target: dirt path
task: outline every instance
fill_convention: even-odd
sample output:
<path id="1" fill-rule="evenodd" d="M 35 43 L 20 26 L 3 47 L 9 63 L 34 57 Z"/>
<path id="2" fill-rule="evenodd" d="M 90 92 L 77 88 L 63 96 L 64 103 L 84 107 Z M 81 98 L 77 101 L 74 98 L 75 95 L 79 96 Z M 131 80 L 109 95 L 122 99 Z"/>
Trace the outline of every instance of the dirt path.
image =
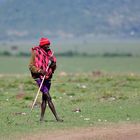
<path id="1" fill-rule="evenodd" d="M 99 127 L 95 127 L 85 128 L 79 129 L 81 128 L 70 130 L 59 131 L 48 133 L 49 132 L 43 133 L 41 133 L 33 135 L 27 136 L 23 136 L 25 137 L 20 139 L 23 140 L 140 140 L 140 124 L 124 124 L 122 125 L 111 125 Z"/>

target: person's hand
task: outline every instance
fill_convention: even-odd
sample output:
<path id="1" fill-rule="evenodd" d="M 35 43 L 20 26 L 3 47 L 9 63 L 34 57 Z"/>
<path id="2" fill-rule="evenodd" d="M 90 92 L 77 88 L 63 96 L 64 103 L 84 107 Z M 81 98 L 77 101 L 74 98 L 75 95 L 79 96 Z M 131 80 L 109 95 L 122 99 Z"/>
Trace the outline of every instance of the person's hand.
<path id="1" fill-rule="evenodd" d="M 40 68 L 39 73 L 41 73 L 43 75 L 47 75 L 47 72 L 41 69 Z"/>

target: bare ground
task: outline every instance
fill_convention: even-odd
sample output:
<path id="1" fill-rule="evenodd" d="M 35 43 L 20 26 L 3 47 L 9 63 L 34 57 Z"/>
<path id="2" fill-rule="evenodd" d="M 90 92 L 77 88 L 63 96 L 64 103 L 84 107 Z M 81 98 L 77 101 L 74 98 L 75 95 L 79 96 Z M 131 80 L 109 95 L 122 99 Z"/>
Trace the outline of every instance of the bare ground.
<path id="1" fill-rule="evenodd" d="M 77 128 L 69 130 L 61 130 L 53 132 L 44 132 L 36 134 L 28 135 L 24 136 L 19 139 L 24 140 L 140 140 L 140 124 L 121 124 L 117 125 L 111 125 L 94 127 L 86 128 Z"/>

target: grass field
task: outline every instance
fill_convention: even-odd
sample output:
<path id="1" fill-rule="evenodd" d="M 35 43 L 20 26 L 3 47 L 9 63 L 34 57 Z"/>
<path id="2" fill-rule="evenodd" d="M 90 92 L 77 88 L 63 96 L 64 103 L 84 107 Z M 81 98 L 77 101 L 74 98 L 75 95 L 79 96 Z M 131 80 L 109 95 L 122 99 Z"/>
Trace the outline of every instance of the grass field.
<path id="1" fill-rule="evenodd" d="M 29 57 L 0 57 L 0 118 L 0 139 L 8 140 L 13 139 L 18 139 L 18 136 L 25 134 L 42 132 L 46 131 L 65 129 L 69 129 L 95 126 L 113 123 L 140 123 L 140 113 L 139 109 L 140 105 L 140 67 L 139 63 L 140 57 L 58 57 L 58 67 L 52 81 L 52 86 L 51 93 L 53 101 L 60 116 L 64 119 L 64 123 L 58 123 L 55 121 L 53 116 L 48 108 L 45 115 L 45 122 L 41 124 L 39 121 L 41 94 L 38 99 L 37 104 L 32 113 L 30 115 L 30 107 L 34 98 L 38 88 L 37 88 L 35 83 L 30 76 L 30 71 L 29 73 L 28 67 Z M 132 49 L 134 54 L 139 54 L 139 49 L 138 44 L 134 51 L 130 43 L 129 53 Z M 127 51 L 126 47 L 124 51 Z M 77 111 L 80 109 L 81 112 Z"/>
<path id="2" fill-rule="evenodd" d="M 58 57 L 58 61 L 57 65 L 58 65 L 56 73 L 58 73 L 62 71 L 69 72 L 73 72 L 71 73 L 78 72 L 90 72 L 99 70 L 100 71 L 104 72 L 119 73 L 131 73 L 129 72 L 135 73 L 139 73 L 140 71 L 140 64 L 139 66 L 140 57 L 115 57 L 111 58 L 97 57 Z M 0 57 L 0 73 L 3 74 L 29 74 L 28 66 L 29 60 L 29 58 L 19 57 Z"/>
<path id="3" fill-rule="evenodd" d="M 47 130 L 66 129 L 78 127 L 88 127 L 102 124 L 113 123 L 135 122 L 140 122 L 140 114 L 139 110 L 140 102 L 140 75 L 130 74 L 125 75 L 109 74 L 105 74 L 101 73 L 100 75 L 95 73 L 91 74 L 69 74 L 65 76 L 55 75 L 52 82 L 52 87 L 51 92 L 54 103 L 60 116 L 64 119 L 64 123 L 57 123 L 48 108 L 45 117 L 46 122 L 40 125 L 39 119 L 40 109 L 40 105 L 41 95 L 38 99 L 38 103 L 32 113 L 30 115 L 30 106 L 35 95 L 37 90 L 37 88 L 33 80 L 29 76 L 25 75 L 9 76 L 1 75 L 0 86 L 0 121 L 0 139 L 10 139 L 22 134 L 28 133 L 38 132 Z M 77 109 L 82 111 L 80 112 L 76 112 Z M 28 118 L 30 118 L 28 122 Z"/>

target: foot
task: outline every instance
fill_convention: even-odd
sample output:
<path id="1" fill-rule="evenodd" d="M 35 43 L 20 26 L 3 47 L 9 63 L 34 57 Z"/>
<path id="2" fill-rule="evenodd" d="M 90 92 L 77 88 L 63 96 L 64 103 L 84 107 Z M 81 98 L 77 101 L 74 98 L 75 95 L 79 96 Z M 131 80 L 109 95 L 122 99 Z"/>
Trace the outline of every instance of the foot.
<path id="1" fill-rule="evenodd" d="M 40 122 L 43 122 L 44 120 L 44 118 L 42 117 L 40 117 Z"/>
<path id="2" fill-rule="evenodd" d="M 59 122 L 63 122 L 64 120 L 59 118 L 55 119 Z"/>

